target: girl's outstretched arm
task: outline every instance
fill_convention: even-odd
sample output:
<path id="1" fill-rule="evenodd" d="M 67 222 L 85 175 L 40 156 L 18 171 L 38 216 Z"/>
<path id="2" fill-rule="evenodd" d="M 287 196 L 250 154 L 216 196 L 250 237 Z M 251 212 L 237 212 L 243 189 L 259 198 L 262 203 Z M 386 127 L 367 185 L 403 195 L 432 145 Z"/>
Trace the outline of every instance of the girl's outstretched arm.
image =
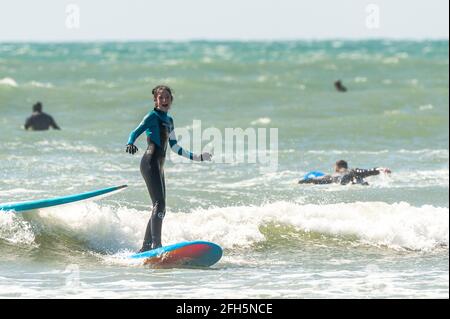
<path id="1" fill-rule="evenodd" d="M 176 136 L 174 128 L 173 121 L 172 122 L 172 129 L 169 135 L 169 140 L 170 148 L 176 153 L 181 156 L 189 159 L 195 161 L 211 161 L 212 154 L 205 152 L 199 155 L 196 155 L 191 152 L 184 149 L 179 145 Z"/>

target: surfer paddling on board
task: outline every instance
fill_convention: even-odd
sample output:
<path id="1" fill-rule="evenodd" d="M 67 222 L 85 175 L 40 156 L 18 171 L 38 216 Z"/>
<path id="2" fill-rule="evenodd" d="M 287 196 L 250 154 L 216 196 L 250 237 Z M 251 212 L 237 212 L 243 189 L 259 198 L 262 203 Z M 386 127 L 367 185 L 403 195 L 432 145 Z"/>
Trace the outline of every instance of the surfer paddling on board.
<path id="1" fill-rule="evenodd" d="M 338 160 L 335 164 L 334 169 L 335 173 L 331 175 L 325 175 L 313 178 L 307 178 L 303 179 L 298 182 L 300 184 L 330 184 L 335 183 L 343 185 L 351 184 L 355 184 L 368 185 L 368 183 L 363 179 L 369 176 L 378 175 L 382 172 L 387 174 L 391 174 L 391 170 L 387 168 L 383 168 L 379 167 L 370 169 L 358 169 L 360 168 L 350 169 L 348 167 L 348 163 L 344 160 Z"/>
<path id="2" fill-rule="evenodd" d="M 141 252 L 161 247 L 161 232 L 163 219 L 166 211 L 166 194 L 164 172 L 163 168 L 166 154 L 167 144 L 169 144 L 171 149 L 179 155 L 194 161 L 211 161 L 212 154 L 205 152 L 200 155 L 196 155 L 183 149 L 177 142 L 174 127 L 173 118 L 167 114 L 174 100 L 171 88 L 167 86 L 159 85 L 152 90 L 155 108 L 148 114 L 144 118 L 137 128 L 131 132 L 126 147 L 126 153 L 134 154 L 139 150 L 134 144 L 137 138 L 145 131 L 147 136 L 147 140 L 148 146 L 142 158 L 140 166 L 140 170 L 145 182 L 152 201 L 152 214 L 147 226 Z"/>

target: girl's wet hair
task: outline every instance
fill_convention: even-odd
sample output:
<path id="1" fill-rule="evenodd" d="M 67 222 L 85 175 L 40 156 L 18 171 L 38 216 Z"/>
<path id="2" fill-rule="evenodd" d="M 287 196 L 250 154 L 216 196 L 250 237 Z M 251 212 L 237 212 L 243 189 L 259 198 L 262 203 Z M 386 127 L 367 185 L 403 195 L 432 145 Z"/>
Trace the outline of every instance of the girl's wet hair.
<path id="1" fill-rule="evenodd" d="M 169 93 L 172 103 L 174 99 L 172 92 L 172 89 L 169 87 L 165 85 L 159 85 L 152 89 L 152 93 L 155 99 L 156 99 L 156 95 L 161 91 L 167 91 Z"/>

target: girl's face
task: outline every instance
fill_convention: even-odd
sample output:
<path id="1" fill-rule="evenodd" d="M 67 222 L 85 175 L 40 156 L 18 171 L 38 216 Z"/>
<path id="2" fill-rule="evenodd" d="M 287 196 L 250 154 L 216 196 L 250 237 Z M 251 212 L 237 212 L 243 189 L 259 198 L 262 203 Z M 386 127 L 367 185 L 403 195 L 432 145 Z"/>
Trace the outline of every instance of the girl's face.
<path id="1" fill-rule="evenodd" d="M 166 90 L 160 90 L 162 91 L 158 91 L 155 98 L 155 102 L 156 108 L 164 112 L 168 112 L 172 103 L 172 101 L 170 93 Z"/>

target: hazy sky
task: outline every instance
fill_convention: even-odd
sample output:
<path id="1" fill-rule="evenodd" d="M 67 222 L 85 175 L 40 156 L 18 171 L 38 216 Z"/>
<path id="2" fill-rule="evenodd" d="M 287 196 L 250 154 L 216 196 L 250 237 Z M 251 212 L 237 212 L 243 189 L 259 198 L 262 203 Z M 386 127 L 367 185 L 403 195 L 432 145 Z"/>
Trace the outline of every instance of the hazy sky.
<path id="1" fill-rule="evenodd" d="M 208 39 L 256 39 L 280 40 L 284 39 L 385 38 L 406 38 L 411 39 L 440 38 L 448 39 L 449 29 L 449 0 L 272 0 L 85 0 L 0 0 L 0 41 L 50 41 L 141 40 L 148 39 L 171 40 Z"/>

